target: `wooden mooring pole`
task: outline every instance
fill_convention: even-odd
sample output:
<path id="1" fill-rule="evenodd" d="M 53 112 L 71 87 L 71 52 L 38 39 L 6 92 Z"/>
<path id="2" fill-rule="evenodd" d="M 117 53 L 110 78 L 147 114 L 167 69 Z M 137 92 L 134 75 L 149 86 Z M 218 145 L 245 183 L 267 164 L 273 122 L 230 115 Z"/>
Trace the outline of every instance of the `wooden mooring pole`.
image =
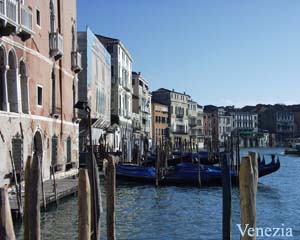
<path id="1" fill-rule="evenodd" d="M 158 146 L 157 146 L 156 150 L 157 149 L 156 164 L 156 186 L 160 185 L 159 184 L 159 171 L 160 157 L 160 147 Z"/>
<path id="2" fill-rule="evenodd" d="M 12 154 L 12 153 L 13 152 L 9 151 L 12 166 L 12 170 L 13 178 L 15 183 L 16 195 L 18 207 L 20 217 L 22 218 L 23 216 L 23 210 L 22 203 L 21 190 L 20 186 L 22 186 L 18 184 L 18 181 L 15 167 L 14 160 Z"/>
<path id="3" fill-rule="evenodd" d="M 41 181 L 40 174 L 40 164 L 39 157 L 37 152 L 33 153 L 33 158 L 28 157 L 26 165 L 25 174 L 25 200 L 24 223 L 24 240 L 40 240 L 40 204 L 39 193 Z"/>
<path id="4" fill-rule="evenodd" d="M 114 159 L 110 156 L 108 156 L 107 173 L 106 194 L 107 214 L 107 239 L 114 240 L 116 239 L 115 224 L 115 215 L 116 195 L 116 168 Z"/>
<path id="5" fill-rule="evenodd" d="M 78 186 L 78 231 L 79 229 L 78 235 L 78 239 L 81 240 L 90 240 L 91 234 L 91 194 L 90 183 L 88 173 L 89 172 L 85 169 L 80 169 L 79 171 Z"/>
<path id="6" fill-rule="evenodd" d="M 11 212 L 8 195 L 7 189 L 6 185 L 5 187 L 0 188 L 0 239 L 3 240 L 15 240 L 16 238 L 15 236 L 13 223 L 12 219 Z"/>
<path id="7" fill-rule="evenodd" d="M 231 179 L 230 170 L 229 155 L 225 153 L 222 157 L 222 175 L 223 195 L 223 225 L 222 223 L 223 229 L 222 227 L 223 233 L 223 240 L 230 240 L 231 224 Z"/>
<path id="8" fill-rule="evenodd" d="M 248 228 L 256 228 L 256 195 L 257 191 L 258 173 L 258 166 L 256 156 L 256 154 L 252 152 L 249 152 L 249 156 L 243 157 L 241 162 L 239 178 L 240 194 L 241 221 L 241 228 L 244 229 L 248 223 Z M 245 236 L 240 235 L 242 240 L 256 240 L 256 233 L 250 235 L 246 232 Z"/>

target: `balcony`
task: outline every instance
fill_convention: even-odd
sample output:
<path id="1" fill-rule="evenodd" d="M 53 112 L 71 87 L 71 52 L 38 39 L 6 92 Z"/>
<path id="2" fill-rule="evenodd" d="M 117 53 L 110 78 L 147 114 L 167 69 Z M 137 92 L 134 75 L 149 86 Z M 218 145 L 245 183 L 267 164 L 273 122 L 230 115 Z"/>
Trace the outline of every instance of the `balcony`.
<path id="1" fill-rule="evenodd" d="M 124 89 L 128 91 L 129 92 L 131 92 L 132 88 L 132 86 L 129 86 L 131 85 L 127 82 L 125 80 L 123 85 Z"/>
<path id="2" fill-rule="evenodd" d="M 71 67 L 73 72 L 75 73 L 79 73 L 82 69 L 81 54 L 77 51 L 73 51 L 71 54 L 71 62 L 72 66 Z"/>
<path id="3" fill-rule="evenodd" d="M 19 8 L 20 10 L 20 26 L 18 35 L 20 36 L 23 41 L 25 41 L 33 36 L 34 32 L 33 31 L 33 14 L 31 9 L 30 9 L 26 6 L 21 4 Z"/>
<path id="4" fill-rule="evenodd" d="M 128 110 L 124 110 L 124 117 L 128 119 L 131 119 L 131 114 Z"/>
<path id="5" fill-rule="evenodd" d="M 176 118 L 183 118 L 184 117 L 184 113 L 182 112 L 180 113 L 176 113 Z"/>
<path id="6" fill-rule="evenodd" d="M 54 60 L 58 60 L 62 58 L 63 54 L 63 36 L 58 32 L 53 32 L 49 34 L 50 42 L 50 55 L 56 59 Z"/>
<path id="7" fill-rule="evenodd" d="M 7 36 L 14 32 L 17 32 L 18 22 L 18 5 L 17 1 L 13 0 L 0 0 L 0 23 L 1 35 Z"/>
<path id="8" fill-rule="evenodd" d="M 62 113 L 61 107 L 52 107 L 52 111 L 51 115 L 55 118 L 58 118 Z"/>

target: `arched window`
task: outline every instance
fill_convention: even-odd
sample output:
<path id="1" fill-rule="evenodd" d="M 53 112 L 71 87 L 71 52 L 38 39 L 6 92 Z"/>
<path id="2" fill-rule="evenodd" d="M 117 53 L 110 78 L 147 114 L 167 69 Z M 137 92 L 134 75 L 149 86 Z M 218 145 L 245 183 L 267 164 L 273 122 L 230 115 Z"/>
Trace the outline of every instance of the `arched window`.
<path id="1" fill-rule="evenodd" d="M 21 87 L 21 92 L 22 108 L 22 112 L 25 113 L 29 113 L 28 92 L 28 81 L 26 65 L 24 61 L 21 61 L 20 64 L 19 71 L 20 75 Z"/>
<path id="2" fill-rule="evenodd" d="M 7 105 L 6 107 L 7 99 L 6 80 L 6 52 L 4 48 L 4 47 L 1 46 L 0 49 L 0 110 L 7 110 Z"/>
<path id="3" fill-rule="evenodd" d="M 17 58 L 15 53 L 14 50 L 11 50 L 8 55 L 8 61 L 9 69 L 7 72 L 7 84 L 8 100 L 10 107 L 10 112 L 19 112 L 18 100 L 18 96 L 17 77 Z"/>

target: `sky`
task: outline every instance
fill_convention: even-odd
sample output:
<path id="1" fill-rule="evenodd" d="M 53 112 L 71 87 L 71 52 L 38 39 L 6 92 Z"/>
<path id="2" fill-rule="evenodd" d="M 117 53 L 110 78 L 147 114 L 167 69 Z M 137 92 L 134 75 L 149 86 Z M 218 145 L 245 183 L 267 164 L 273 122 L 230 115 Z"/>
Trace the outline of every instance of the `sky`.
<path id="1" fill-rule="evenodd" d="M 245 1 L 235 0 L 151 0 L 77 0 L 78 24 L 78 30 L 85 30 L 86 26 L 90 27 L 94 33 L 120 39 L 131 54 L 133 61 L 133 70 L 141 73 L 150 83 L 150 87 L 152 91 L 162 87 L 188 93 L 191 97 L 201 105 L 234 105 L 238 107 L 260 103 L 271 104 L 277 103 L 290 104 L 300 103 L 300 0 L 253 0 Z"/>

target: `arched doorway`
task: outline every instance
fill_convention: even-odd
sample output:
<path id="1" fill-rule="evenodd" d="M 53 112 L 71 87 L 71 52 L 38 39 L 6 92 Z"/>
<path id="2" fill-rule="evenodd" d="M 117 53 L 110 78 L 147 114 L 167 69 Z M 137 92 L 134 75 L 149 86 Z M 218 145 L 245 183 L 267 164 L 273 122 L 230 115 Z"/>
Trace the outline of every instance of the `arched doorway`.
<path id="1" fill-rule="evenodd" d="M 6 52 L 3 46 L 1 46 L 0 49 L 0 110 L 4 111 L 7 110 L 6 107 L 6 80 L 5 82 L 6 76 Z"/>
<path id="2" fill-rule="evenodd" d="M 34 136 L 33 143 L 33 152 L 37 154 L 37 155 L 42 157 L 43 153 L 42 137 L 40 132 L 38 131 L 37 131 Z"/>
<path id="3" fill-rule="evenodd" d="M 22 61 L 21 60 L 19 69 L 21 84 L 21 92 L 22 108 L 22 112 L 25 113 L 29 113 L 28 95 L 28 81 L 26 65 L 24 61 Z"/>
<path id="4" fill-rule="evenodd" d="M 10 112 L 18 112 L 18 100 L 17 81 L 17 59 L 14 51 L 12 50 L 11 50 L 8 55 L 8 61 L 9 69 L 7 72 L 7 87 L 8 97 L 8 101 L 10 105 Z"/>

